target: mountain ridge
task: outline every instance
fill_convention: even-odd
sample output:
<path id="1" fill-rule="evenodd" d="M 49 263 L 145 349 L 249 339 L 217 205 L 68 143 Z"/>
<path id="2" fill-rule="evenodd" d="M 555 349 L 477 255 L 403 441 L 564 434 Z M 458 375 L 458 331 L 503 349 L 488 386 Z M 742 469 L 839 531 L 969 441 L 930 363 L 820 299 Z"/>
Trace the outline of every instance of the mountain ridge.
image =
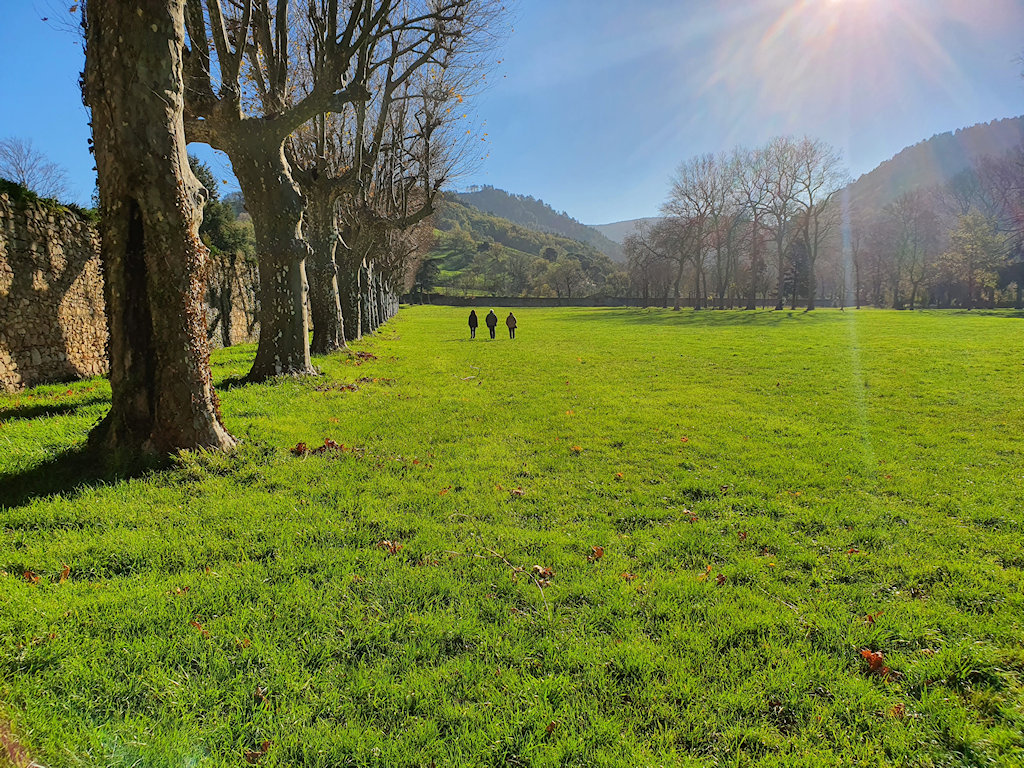
<path id="1" fill-rule="evenodd" d="M 558 212 L 542 200 L 526 195 L 512 193 L 487 185 L 478 185 L 461 192 L 454 192 L 456 199 L 481 211 L 536 231 L 549 233 L 591 245 L 619 263 L 625 260 L 619 243 L 615 242 L 596 229 L 588 226 L 571 217 L 564 211 Z"/>
<path id="2" fill-rule="evenodd" d="M 906 192 L 917 189 L 924 190 L 947 184 L 957 175 L 985 157 L 1001 157 L 1024 143 L 1024 115 L 989 121 L 938 134 L 906 147 L 855 180 L 846 188 L 851 202 L 878 209 L 884 208 Z"/>
<path id="3" fill-rule="evenodd" d="M 896 200 L 901 194 L 914 189 L 926 190 L 949 184 L 956 176 L 986 156 L 1001 157 L 1024 143 L 1024 115 L 997 119 L 937 134 L 902 149 L 847 185 L 845 190 L 851 203 L 879 210 Z M 592 245 L 617 262 L 623 262 L 622 243 L 640 225 L 658 221 L 660 217 L 647 217 L 587 226 L 563 212 L 559 213 L 541 200 L 525 195 L 514 194 L 489 186 L 476 186 L 454 194 L 456 199 L 482 211 L 535 231 L 553 234 Z"/>

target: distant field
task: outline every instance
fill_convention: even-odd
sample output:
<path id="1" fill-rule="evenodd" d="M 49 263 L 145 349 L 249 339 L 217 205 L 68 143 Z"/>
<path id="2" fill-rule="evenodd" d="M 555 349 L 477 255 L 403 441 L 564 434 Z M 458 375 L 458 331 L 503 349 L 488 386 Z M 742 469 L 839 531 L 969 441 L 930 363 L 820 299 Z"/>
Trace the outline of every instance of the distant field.
<path id="1" fill-rule="evenodd" d="M 107 409 L 108 384 L 98 379 L 0 397 L 0 632 L 0 715 L 33 759 L 46 766 L 977 766 L 1024 765 L 1024 318 L 1010 314 L 820 310 L 814 313 L 572 309 L 518 310 L 519 338 L 469 342 L 464 309 L 414 306 L 358 347 L 377 359 L 317 358 L 323 377 L 221 389 L 225 422 L 245 442 L 236 456 L 185 455 L 168 469 L 130 480 L 110 479 L 74 454 L 61 458 Z M 215 377 L 225 383 L 247 371 L 253 347 L 215 353 Z M 322 445 L 327 438 L 345 446 L 319 455 L 293 456 L 295 444 Z"/>

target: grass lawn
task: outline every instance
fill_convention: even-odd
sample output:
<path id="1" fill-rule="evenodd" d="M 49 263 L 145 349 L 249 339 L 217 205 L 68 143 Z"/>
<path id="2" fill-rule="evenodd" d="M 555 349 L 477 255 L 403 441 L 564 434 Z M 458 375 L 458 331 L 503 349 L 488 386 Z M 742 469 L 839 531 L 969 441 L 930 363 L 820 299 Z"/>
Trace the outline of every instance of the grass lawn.
<path id="1" fill-rule="evenodd" d="M 469 342 L 464 309 L 414 306 L 356 348 L 376 356 L 317 358 L 325 377 L 230 387 L 248 368 L 254 348 L 236 347 L 213 356 L 226 425 L 245 442 L 234 457 L 186 454 L 168 468 L 125 480 L 105 475 L 72 450 L 107 408 L 108 384 L 98 379 L 0 397 L 0 650 L 0 719 L 33 759 L 46 766 L 831 766 L 1019 766 L 1024 764 L 1024 318 L 1007 313 L 840 311 L 747 313 L 612 309 L 517 310 L 519 338 Z M 295 456 L 295 444 L 322 445 L 329 438 L 345 448 Z"/>

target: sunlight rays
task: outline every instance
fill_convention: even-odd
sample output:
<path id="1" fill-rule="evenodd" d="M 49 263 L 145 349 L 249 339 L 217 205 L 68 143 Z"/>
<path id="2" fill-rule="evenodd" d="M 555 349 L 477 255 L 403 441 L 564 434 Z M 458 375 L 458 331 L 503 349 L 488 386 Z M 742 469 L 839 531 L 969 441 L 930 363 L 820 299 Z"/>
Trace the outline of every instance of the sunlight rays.
<path id="1" fill-rule="evenodd" d="M 927 4 L 919 0 L 794 0 L 756 4 L 759 12 L 755 20 L 735 26 L 717 49 L 713 67 L 708 71 L 703 90 L 747 95 L 746 109 L 778 114 L 783 123 L 789 115 L 799 115 L 806 126 L 808 113 L 827 119 L 844 109 L 856 109 L 858 104 L 901 106 L 911 78 L 924 78 L 942 98 L 957 102 L 967 98 L 967 80 L 953 56 L 939 40 L 938 32 L 943 24 L 965 24 L 958 0 Z"/>

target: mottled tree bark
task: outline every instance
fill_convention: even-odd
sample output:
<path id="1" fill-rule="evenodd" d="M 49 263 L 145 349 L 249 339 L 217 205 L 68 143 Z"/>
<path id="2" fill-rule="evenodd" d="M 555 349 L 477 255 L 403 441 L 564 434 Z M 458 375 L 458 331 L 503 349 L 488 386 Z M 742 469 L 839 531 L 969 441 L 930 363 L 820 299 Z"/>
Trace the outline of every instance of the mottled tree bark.
<path id="1" fill-rule="evenodd" d="M 373 264 L 367 260 L 364 260 L 360 268 L 360 314 L 363 326 L 361 330 L 363 334 L 369 334 L 374 332 L 375 328 L 375 319 L 371 310 L 372 283 L 373 277 Z"/>
<path id="2" fill-rule="evenodd" d="M 100 234 L 107 312 L 112 400 L 110 412 L 89 436 L 92 442 L 112 451 L 158 454 L 189 448 L 229 449 L 235 443 L 222 424 L 211 380 L 204 300 L 209 256 L 197 235 L 206 193 L 189 168 L 182 122 L 183 88 L 184 0 L 151 0 L 129 4 L 116 0 L 89 0 L 86 9 L 86 63 L 82 93 L 91 111 L 101 211 Z"/>
<path id="3" fill-rule="evenodd" d="M 259 293 L 258 319 L 260 326 L 257 354 L 248 377 L 249 381 L 261 381 L 280 374 L 315 374 L 309 355 L 309 329 L 304 309 L 306 289 L 305 261 L 310 251 L 302 235 L 304 205 L 299 189 L 293 180 L 279 141 L 271 130 L 247 136 L 239 131 L 228 135 L 225 145 L 253 222 L 258 253 Z"/>
<path id="4" fill-rule="evenodd" d="M 354 255 L 352 251 L 346 251 L 340 262 L 338 274 L 339 296 L 342 311 L 344 336 L 347 341 L 352 341 L 360 339 L 363 333 L 362 320 L 360 309 L 360 298 L 361 292 L 360 279 L 362 268 L 358 257 Z"/>
<path id="5" fill-rule="evenodd" d="M 336 254 L 339 237 L 335 222 L 334 201 L 329 195 L 317 195 L 308 200 L 307 215 L 309 222 L 307 236 L 312 252 L 307 264 L 307 276 L 309 280 L 309 304 L 313 326 L 312 351 L 318 354 L 327 354 L 346 347 L 343 318 L 339 292 L 338 269 Z"/>

